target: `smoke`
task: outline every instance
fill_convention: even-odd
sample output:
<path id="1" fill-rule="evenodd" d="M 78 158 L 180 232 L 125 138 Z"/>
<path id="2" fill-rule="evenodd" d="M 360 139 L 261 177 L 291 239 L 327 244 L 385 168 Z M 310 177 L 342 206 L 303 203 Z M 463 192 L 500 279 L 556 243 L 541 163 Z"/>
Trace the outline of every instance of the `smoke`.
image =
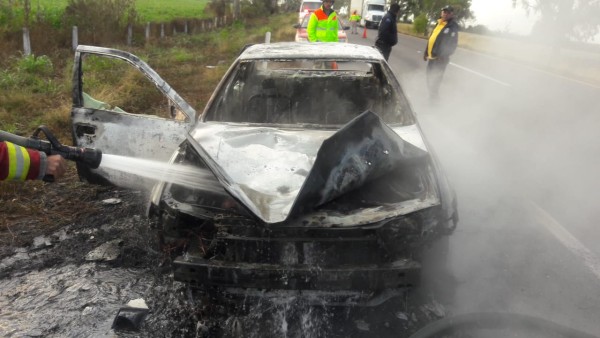
<path id="1" fill-rule="evenodd" d="M 424 133 L 438 157 L 457 193 L 460 221 L 457 230 L 450 238 L 449 268 L 456 278 L 456 288 L 449 285 L 446 291 L 453 300 L 448 306 L 452 313 L 495 311 L 516 312 L 543 318 L 591 332 L 600 332 L 596 319 L 599 308 L 589 302 L 590 295 L 597 295 L 598 277 L 592 272 L 598 265 L 600 254 L 596 249 L 600 235 L 596 225 L 598 217 L 597 202 L 600 197 L 600 181 L 596 176 L 600 168 L 599 143 L 596 139 L 600 119 L 595 98 L 600 94 L 600 85 L 580 75 L 585 72 L 593 73 L 600 69 L 598 54 L 563 47 L 558 54 L 552 54 L 552 49 L 529 42 L 497 43 L 493 38 L 490 45 L 476 47 L 493 48 L 493 55 L 460 49 L 452 57 L 444 77 L 439 101 L 431 101 L 425 84 L 425 66 L 402 60 L 393 67 L 413 105 Z M 573 236 L 577 249 L 564 245 L 566 236 Z M 406 50 L 396 51 L 405 56 L 415 52 Z M 556 224 L 562 231 L 550 231 Z M 521 49 L 511 49 L 519 44 Z"/>

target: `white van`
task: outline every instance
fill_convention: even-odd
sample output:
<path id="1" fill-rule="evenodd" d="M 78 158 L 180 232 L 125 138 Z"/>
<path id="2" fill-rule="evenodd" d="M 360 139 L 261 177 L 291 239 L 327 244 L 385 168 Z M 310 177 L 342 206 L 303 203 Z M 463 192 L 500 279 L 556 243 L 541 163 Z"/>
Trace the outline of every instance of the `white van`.
<path id="1" fill-rule="evenodd" d="M 299 15 L 298 22 L 301 22 L 306 15 L 313 12 L 317 9 L 321 7 L 323 1 L 319 0 L 303 0 L 300 7 L 299 11 Z"/>

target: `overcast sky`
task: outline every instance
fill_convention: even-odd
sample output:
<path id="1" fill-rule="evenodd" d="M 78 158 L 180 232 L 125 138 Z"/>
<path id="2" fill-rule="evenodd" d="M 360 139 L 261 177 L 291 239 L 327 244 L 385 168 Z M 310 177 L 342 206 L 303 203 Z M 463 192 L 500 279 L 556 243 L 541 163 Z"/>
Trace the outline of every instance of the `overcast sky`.
<path id="1" fill-rule="evenodd" d="M 470 24 L 480 24 L 484 25 L 491 30 L 496 31 L 508 32 L 526 35 L 530 33 L 533 24 L 535 20 L 532 14 L 528 17 L 523 9 L 518 4 L 515 9 L 512 6 L 512 0 L 471 0 L 471 9 L 476 17 L 475 22 Z"/>

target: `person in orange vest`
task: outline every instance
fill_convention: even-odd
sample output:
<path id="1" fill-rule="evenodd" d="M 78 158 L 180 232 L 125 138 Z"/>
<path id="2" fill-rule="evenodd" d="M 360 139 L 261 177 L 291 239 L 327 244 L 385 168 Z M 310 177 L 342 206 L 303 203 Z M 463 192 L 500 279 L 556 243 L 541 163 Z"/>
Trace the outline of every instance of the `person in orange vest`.
<path id="1" fill-rule="evenodd" d="M 351 22 L 352 26 L 351 34 L 358 34 L 358 32 L 357 28 L 359 23 L 361 19 L 361 16 L 357 14 L 357 10 L 354 10 L 349 20 Z"/>
<path id="2" fill-rule="evenodd" d="M 307 34 L 310 42 L 338 42 L 338 27 L 337 14 L 333 9 L 334 0 L 323 0 L 321 8 L 317 9 L 311 15 L 307 27 Z"/>
<path id="3" fill-rule="evenodd" d="M 55 178 L 59 178 L 63 176 L 65 172 L 66 166 L 64 158 L 59 155 L 52 155 L 48 156 L 43 152 L 19 146 L 9 142 L 0 142 L 0 181 L 9 180 L 27 180 L 42 179 L 45 175 L 50 175 Z"/>
<path id="4" fill-rule="evenodd" d="M 438 21 L 428 40 L 426 48 L 423 54 L 424 60 L 428 62 L 426 71 L 427 81 L 431 99 L 437 100 L 439 96 L 439 88 L 446 68 L 449 62 L 449 57 L 453 54 L 457 47 L 459 26 L 454 20 L 454 9 L 450 6 L 444 6 L 441 11 L 441 17 Z"/>

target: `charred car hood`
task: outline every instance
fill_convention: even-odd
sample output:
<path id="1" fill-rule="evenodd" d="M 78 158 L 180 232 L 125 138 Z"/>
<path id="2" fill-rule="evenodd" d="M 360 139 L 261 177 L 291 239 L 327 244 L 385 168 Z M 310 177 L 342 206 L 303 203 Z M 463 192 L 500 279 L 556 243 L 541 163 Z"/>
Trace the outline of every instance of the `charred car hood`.
<path id="1" fill-rule="evenodd" d="M 278 223 L 310 213 L 322 205 L 356 189 L 406 164 L 429 156 L 421 134 L 416 125 L 393 128 L 388 126 L 374 113 L 366 111 L 338 130 L 300 129 L 289 129 L 247 125 L 210 122 L 200 123 L 191 131 L 188 139 L 228 192 L 264 223 Z M 436 191 L 425 198 L 403 203 L 402 208 L 386 206 L 380 206 L 348 212 L 339 216 L 338 224 L 349 223 L 356 225 L 380 220 L 439 204 L 439 197 Z"/>

